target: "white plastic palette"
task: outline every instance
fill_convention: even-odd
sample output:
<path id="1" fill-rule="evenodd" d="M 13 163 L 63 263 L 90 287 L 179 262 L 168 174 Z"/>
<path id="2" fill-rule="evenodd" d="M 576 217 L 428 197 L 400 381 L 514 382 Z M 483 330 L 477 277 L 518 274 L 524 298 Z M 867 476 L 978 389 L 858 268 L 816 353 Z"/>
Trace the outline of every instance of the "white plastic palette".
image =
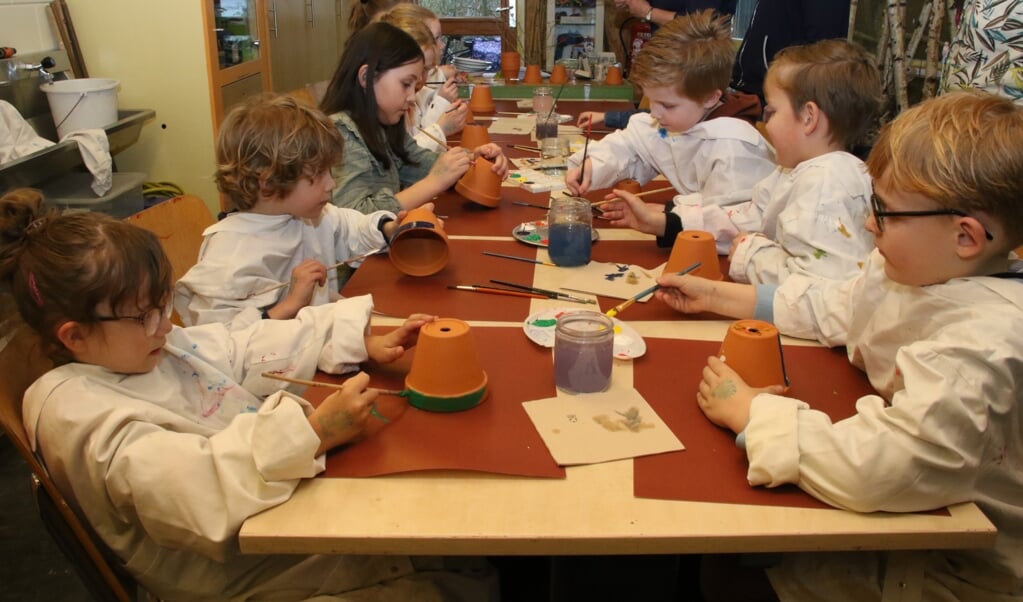
<path id="1" fill-rule="evenodd" d="M 559 317 L 565 314 L 586 310 L 568 308 L 553 308 L 534 313 L 523 322 L 523 329 L 527 337 L 534 342 L 544 347 L 550 348 L 554 347 L 556 323 Z M 640 357 L 646 353 L 646 343 L 634 328 L 614 317 L 613 320 L 615 327 L 614 344 L 613 349 L 615 359 L 631 359 Z"/>

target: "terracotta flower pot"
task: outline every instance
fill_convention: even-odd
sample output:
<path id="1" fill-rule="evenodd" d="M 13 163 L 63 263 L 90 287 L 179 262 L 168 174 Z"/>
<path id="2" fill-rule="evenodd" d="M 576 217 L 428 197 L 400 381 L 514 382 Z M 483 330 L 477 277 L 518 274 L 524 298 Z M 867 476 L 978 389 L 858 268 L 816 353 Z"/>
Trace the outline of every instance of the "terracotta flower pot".
<path id="1" fill-rule="evenodd" d="M 461 133 L 460 146 L 469 150 L 473 150 L 480 146 L 490 142 L 487 126 L 479 124 L 466 124 Z"/>
<path id="2" fill-rule="evenodd" d="M 501 199 L 501 177 L 492 171 L 494 163 L 482 157 L 477 157 L 474 163 L 460 180 L 455 184 L 455 190 L 468 199 L 481 205 L 489 207 L 499 207 Z"/>
<path id="3" fill-rule="evenodd" d="M 513 51 L 506 51 L 501 53 L 501 69 L 503 77 L 506 81 L 518 79 L 521 65 L 521 56 L 519 52 Z"/>
<path id="4" fill-rule="evenodd" d="M 446 412 L 464 410 L 478 405 L 486 396 L 488 379 L 480 361 L 474 337 L 468 324 L 464 321 L 452 318 L 441 318 L 421 327 L 410 370 L 405 382 L 408 397 L 410 404 L 421 409 Z"/>
<path id="5" fill-rule="evenodd" d="M 551 70 L 551 74 L 549 80 L 551 84 L 561 84 L 566 82 L 568 78 L 567 70 L 564 64 L 555 64 Z"/>
<path id="6" fill-rule="evenodd" d="M 642 190 L 641 184 L 637 181 L 633 179 L 624 179 L 617 182 L 612 188 L 629 192 L 633 194 L 639 194 Z"/>
<path id="7" fill-rule="evenodd" d="M 409 211 L 396 230 L 390 241 L 389 257 L 396 268 L 407 275 L 416 276 L 428 276 L 441 271 L 447 264 L 449 260 L 448 240 L 440 221 L 431 209 L 420 207 Z"/>
<path id="8" fill-rule="evenodd" d="M 492 96 L 491 90 L 489 85 L 477 84 L 473 87 L 469 102 L 469 110 L 475 113 L 493 113 L 495 109 L 495 105 Z"/>
<path id="9" fill-rule="evenodd" d="M 699 261 L 702 265 L 690 274 L 712 280 L 723 280 L 723 275 L 721 271 L 714 236 L 708 232 L 695 230 L 688 230 L 678 233 L 663 274 L 675 273 L 683 270 Z"/>
<path id="10" fill-rule="evenodd" d="M 609 66 L 606 74 L 604 83 L 608 85 L 620 85 L 624 83 L 621 67 L 617 66 Z"/>
<path id="11" fill-rule="evenodd" d="M 732 323 L 725 335 L 719 354 L 723 361 L 738 373 L 747 384 L 753 387 L 765 387 L 771 385 L 783 385 L 787 390 L 789 383 L 785 370 L 779 331 L 770 323 L 757 320 L 740 320 Z"/>
<path id="12" fill-rule="evenodd" d="M 523 83 L 530 84 L 541 84 L 543 80 L 541 70 L 538 64 L 527 65 L 523 79 Z"/>

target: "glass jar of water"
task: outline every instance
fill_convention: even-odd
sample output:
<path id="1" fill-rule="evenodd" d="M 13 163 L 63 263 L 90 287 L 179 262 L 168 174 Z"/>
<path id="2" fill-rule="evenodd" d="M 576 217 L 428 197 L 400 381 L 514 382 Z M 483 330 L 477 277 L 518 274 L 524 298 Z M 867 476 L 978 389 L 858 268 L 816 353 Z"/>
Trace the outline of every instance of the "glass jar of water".
<path id="1" fill-rule="evenodd" d="M 548 217 L 548 254 L 552 262 L 559 266 L 579 266 L 588 264 L 591 258 L 592 238 L 592 212 L 591 203 L 584 198 L 572 197 L 555 197 L 551 201 Z"/>
<path id="2" fill-rule="evenodd" d="M 560 391 L 573 394 L 603 392 L 610 386 L 612 372 L 614 324 L 612 319 L 601 313 L 589 311 L 568 312 L 559 317 L 555 331 L 554 358 L 555 384 Z"/>

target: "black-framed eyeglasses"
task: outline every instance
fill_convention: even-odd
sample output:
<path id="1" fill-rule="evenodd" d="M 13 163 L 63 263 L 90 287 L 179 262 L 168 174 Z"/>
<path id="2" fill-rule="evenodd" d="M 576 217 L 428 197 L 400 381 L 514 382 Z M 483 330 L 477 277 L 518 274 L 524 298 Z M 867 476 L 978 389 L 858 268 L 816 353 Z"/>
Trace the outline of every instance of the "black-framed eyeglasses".
<path id="1" fill-rule="evenodd" d="M 154 336 L 158 330 L 164 319 L 170 319 L 173 312 L 173 307 L 170 303 L 163 307 L 154 307 L 139 315 L 135 316 L 96 316 L 96 321 L 103 322 L 112 321 L 131 320 L 135 321 L 143 327 L 147 336 Z"/>
<path id="2" fill-rule="evenodd" d="M 921 217 L 951 215 L 951 216 L 968 217 L 968 214 L 956 209 L 949 208 L 929 210 L 899 211 L 888 211 L 883 209 L 882 201 L 876 194 L 872 193 L 871 198 L 871 202 L 873 214 L 879 232 L 884 232 L 884 218 L 893 217 Z M 985 227 L 985 235 L 987 240 L 993 240 L 993 236 Z"/>

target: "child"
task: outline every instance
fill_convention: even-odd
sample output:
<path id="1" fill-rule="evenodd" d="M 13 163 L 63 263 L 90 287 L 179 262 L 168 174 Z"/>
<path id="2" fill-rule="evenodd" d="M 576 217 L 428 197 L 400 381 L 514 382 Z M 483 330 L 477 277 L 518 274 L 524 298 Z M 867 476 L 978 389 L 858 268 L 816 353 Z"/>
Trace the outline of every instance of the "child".
<path id="1" fill-rule="evenodd" d="M 748 478 L 751 486 L 793 483 L 829 504 L 861 512 L 930 510 L 969 500 L 977 504 L 1000 531 L 994 549 L 923 551 L 916 559 L 924 563 L 923 600 L 1020 600 L 1023 588 L 1023 407 L 1023 265 L 1008 256 L 1023 240 L 1023 111 L 1006 99 L 970 90 L 934 98 L 904 112 L 883 130 L 866 163 L 877 187 L 867 227 L 875 236 L 876 250 L 856 278 L 842 282 L 794 274 L 777 288 L 717 282 L 691 277 L 662 277 L 659 297 L 683 313 L 711 310 L 722 315 L 772 320 L 784 334 L 815 339 L 829 346 L 846 345 L 850 361 L 866 372 L 878 394 L 859 399 L 853 416 L 835 423 L 806 403 L 747 386 L 725 362 L 710 357 L 696 399 L 709 420 L 741 434 L 749 462 Z M 880 600 L 877 554 L 793 554 L 768 573 L 781 600 Z"/>
<path id="2" fill-rule="evenodd" d="M 447 151 L 446 145 L 441 143 L 448 137 L 463 130 L 468 113 L 468 105 L 458 100 L 458 88 L 455 77 L 434 81 L 430 77 L 444 77 L 437 67 L 440 22 L 434 13 L 428 9 L 417 5 L 407 3 L 398 5 L 379 16 L 379 21 L 393 25 L 405 31 L 420 45 L 427 69 L 417 86 L 416 103 L 410 108 L 405 117 L 406 130 L 419 146 L 435 152 Z"/>
<path id="3" fill-rule="evenodd" d="M 294 321 L 260 321 L 243 330 L 230 330 L 220 323 L 180 329 L 169 322 L 170 264 L 153 233 L 99 213 L 40 214 L 40 197 L 19 192 L 0 199 L 0 278 L 15 300 L 22 320 L 37 333 L 57 365 L 33 384 L 24 395 L 25 428 L 59 488 L 138 582 L 158 598 L 169 600 L 297 600 L 364 590 L 365 599 L 411 600 L 423 595 L 440 600 L 438 587 L 450 580 L 472 586 L 469 579 L 443 573 L 418 573 L 408 557 L 238 555 L 236 535 L 244 519 L 287 500 L 301 481 L 324 470 L 324 452 L 357 438 L 370 416 L 376 395 L 365 373 L 354 376 L 315 409 L 281 381 L 262 378 L 263 371 L 310 379 L 317 368 L 334 373 L 354 371 L 363 360 L 394 361 L 415 343 L 420 327 L 434 318 L 416 314 L 387 335 L 365 336 L 373 301 L 367 295 L 303 310 Z"/>
<path id="4" fill-rule="evenodd" d="M 238 209 L 206 230 L 198 261 L 175 286 L 174 306 L 185 325 L 238 320 L 239 326 L 263 318 L 292 319 L 303 306 L 325 304 L 338 298 L 337 263 L 385 248 L 396 225 L 394 213 L 381 211 L 366 215 L 330 204 L 330 191 L 335 187 L 329 169 L 341 159 L 342 139 L 331 121 L 321 112 L 282 95 L 257 97 L 233 109 L 224 119 L 217 139 L 217 186 Z"/>
<path id="5" fill-rule="evenodd" d="M 334 204 L 366 212 L 383 209 L 393 211 L 418 207 L 452 186 L 465 173 L 476 156 L 483 156 L 495 162 L 492 169 L 503 178 L 507 173 L 507 160 L 496 143 L 485 144 L 471 151 L 456 147 L 439 154 L 419 147 L 408 134 L 403 122 L 406 112 L 415 102 L 416 85 L 423 78 L 424 60 L 422 50 L 408 34 L 387 23 L 372 23 L 352 37 L 342 56 L 320 107 L 331 116 L 344 139 L 346 161 L 334 171 L 337 187 L 333 194 Z"/>
<path id="6" fill-rule="evenodd" d="M 589 145 L 586 163 L 581 175 L 581 152 L 569 157 L 565 183 L 572 193 L 581 194 L 592 188 L 605 188 L 622 179 L 631 178 L 644 183 L 661 173 L 680 194 L 674 201 L 680 205 L 727 205 L 750 198 L 750 188 L 774 169 L 773 154 L 768 144 L 752 125 L 739 119 L 727 117 L 705 119 L 720 103 L 728 82 L 733 52 L 730 36 L 729 18 L 706 10 L 679 17 L 661 27 L 647 43 L 634 61 L 630 78 L 643 87 L 644 94 L 650 99 L 651 112 L 634 114 L 626 128 L 608 135 L 600 141 Z M 703 229 L 699 223 L 686 223 L 688 229 Z"/>

